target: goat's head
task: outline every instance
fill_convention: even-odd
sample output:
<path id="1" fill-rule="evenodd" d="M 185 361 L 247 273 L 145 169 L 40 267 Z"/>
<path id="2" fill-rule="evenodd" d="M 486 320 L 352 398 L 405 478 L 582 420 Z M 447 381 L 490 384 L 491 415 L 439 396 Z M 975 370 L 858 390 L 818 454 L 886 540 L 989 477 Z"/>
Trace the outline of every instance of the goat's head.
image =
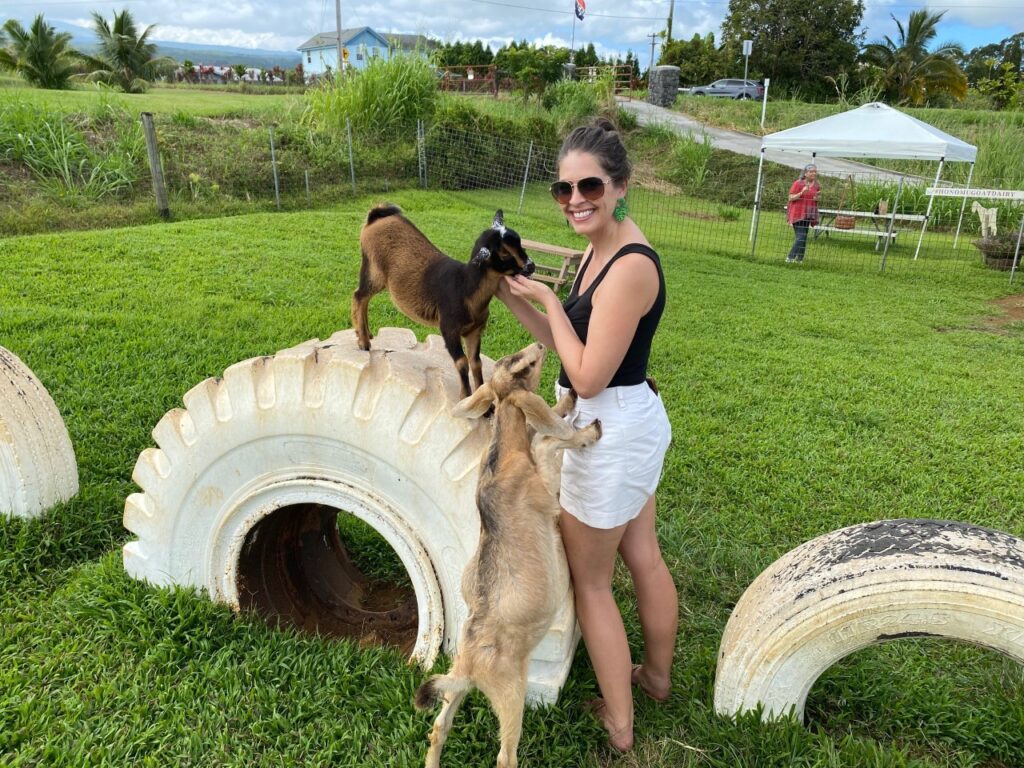
<path id="1" fill-rule="evenodd" d="M 500 274 L 511 275 L 532 275 L 536 267 L 522 246 L 520 235 L 504 225 L 503 211 L 499 209 L 496 213 L 491 226 L 479 236 L 474 246 L 470 263 L 483 269 L 489 269 Z"/>
<path id="2" fill-rule="evenodd" d="M 517 352 L 502 358 L 495 363 L 492 375 L 489 381 L 477 389 L 471 396 L 460 401 L 453 410 L 453 414 L 459 417 L 476 418 L 484 414 L 492 405 L 496 405 L 515 391 L 523 391 L 534 392 L 539 384 L 544 359 L 546 352 L 545 347 L 539 343 L 534 343 Z"/>

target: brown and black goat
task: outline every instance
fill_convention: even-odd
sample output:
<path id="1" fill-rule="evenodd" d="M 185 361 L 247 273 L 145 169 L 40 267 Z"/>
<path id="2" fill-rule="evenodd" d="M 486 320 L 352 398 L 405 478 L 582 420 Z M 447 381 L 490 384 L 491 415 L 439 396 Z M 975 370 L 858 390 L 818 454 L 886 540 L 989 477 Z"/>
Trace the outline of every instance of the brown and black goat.
<path id="1" fill-rule="evenodd" d="M 491 379 L 455 407 L 453 414 L 470 418 L 479 417 L 494 406 L 492 439 L 482 461 L 476 497 L 482 525 L 477 551 L 462 575 L 462 594 L 470 613 L 463 624 L 450 673 L 428 679 L 415 693 L 415 706 L 423 710 L 442 698 L 444 703 L 430 733 L 426 767 L 437 768 L 456 711 L 467 693 L 475 686 L 486 695 L 499 719 L 501 747 L 496 761 L 499 768 L 515 768 L 527 687 L 528 662 L 533 651 L 551 625 L 569 584 L 558 528 L 559 450 L 588 446 L 601 437 L 599 420 L 579 430 L 560 418 L 573 404 L 567 395 L 554 410 L 535 392 L 544 356 L 544 346 L 536 343 L 497 362 Z"/>
<path id="2" fill-rule="evenodd" d="M 463 263 L 449 257 L 438 249 L 405 217 L 396 205 L 384 204 L 371 209 L 360 235 L 362 258 L 358 289 L 353 293 L 351 314 L 360 349 L 369 350 L 371 335 L 368 325 L 368 305 L 370 297 L 387 288 L 397 308 L 413 320 L 439 329 L 460 377 L 461 397 L 465 398 L 483 382 L 480 352 L 481 336 L 489 316 L 489 304 L 504 275 L 533 274 L 534 264 L 522 247 L 519 235 L 504 225 L 503 212 L 498 209 L 490 227 L 481 233 L 473 248 L 470 262 Z M 470 388 L 469 367 L 473 373 L 473 387 Z M 464 337 L 467 343 L 465 353 L 461 342 Z"/>

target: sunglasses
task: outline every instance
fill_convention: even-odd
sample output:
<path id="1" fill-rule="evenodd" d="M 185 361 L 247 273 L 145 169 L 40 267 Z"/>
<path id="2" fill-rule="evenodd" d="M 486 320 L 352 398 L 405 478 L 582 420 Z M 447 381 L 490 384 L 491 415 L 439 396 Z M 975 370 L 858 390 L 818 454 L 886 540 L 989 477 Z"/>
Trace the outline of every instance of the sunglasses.
<path id="1" fill-rule="evenodd" d="M 602 179 L 598 177 L 587 177 L 574 183 L 562 180 L 554 182 L 550 187 L 550 192 L 553 198 L 560 204 L 568 204 L 572 197 L 574 188 L 579 190 L 580 194 L 588 201 L 594 202 L 604 196 L 606 182 L 611 182 L 611 179 Z"/>

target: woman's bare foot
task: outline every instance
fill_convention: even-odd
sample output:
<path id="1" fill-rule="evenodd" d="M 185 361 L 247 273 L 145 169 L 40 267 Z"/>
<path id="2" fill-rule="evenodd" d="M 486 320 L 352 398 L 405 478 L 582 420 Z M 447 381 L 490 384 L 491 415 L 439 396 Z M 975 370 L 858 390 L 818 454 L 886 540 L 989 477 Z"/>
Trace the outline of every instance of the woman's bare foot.
<path id="1" fill-rule="evenodd" d="M 606 703 L 603 698 L 598 697 L 586 703 L 583 707 L 597 719 L 608 733 L 609 744 L 616 752 L 626 752 L 632 749 L 634 741 L 631 725 L 617 726 L 609 722 Z"/>
<path id="2" fill-rule="evenodd" d="M 643 665 L 634 665 L 632 669 L 631 680 L 633 685 L 640 687 L 649 698 L 661 703 L 668 701 L 671 694 L 671 685 L 670 681 L 655 681 L 650 679 L 646 673 Z"/>

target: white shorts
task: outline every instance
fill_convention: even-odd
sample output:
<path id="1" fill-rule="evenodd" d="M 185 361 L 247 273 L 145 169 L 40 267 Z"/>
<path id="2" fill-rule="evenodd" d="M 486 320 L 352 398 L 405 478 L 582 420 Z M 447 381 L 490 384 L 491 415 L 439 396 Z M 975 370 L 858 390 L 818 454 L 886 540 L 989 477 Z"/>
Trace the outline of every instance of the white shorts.
<path id="1" fill-rule="evenodd" d="M 564 419 L 579 429 L 597 419 L 602 421 L 602 437 L 587 448 L 564 450 L 561 474 L 560 504 L 563 508 L 581 522 L 593 528 L 608 529 L 623 525 L 636 517 L 657 488 L 667 448 L 671 439 L 671 427 L 662 402 L 646 383 L 636 385 L 608 388 L 592 398 L 578 398 L 575 407 Z M 559 399 L 567 390 L 556 383 L 556 395 Z"/>

